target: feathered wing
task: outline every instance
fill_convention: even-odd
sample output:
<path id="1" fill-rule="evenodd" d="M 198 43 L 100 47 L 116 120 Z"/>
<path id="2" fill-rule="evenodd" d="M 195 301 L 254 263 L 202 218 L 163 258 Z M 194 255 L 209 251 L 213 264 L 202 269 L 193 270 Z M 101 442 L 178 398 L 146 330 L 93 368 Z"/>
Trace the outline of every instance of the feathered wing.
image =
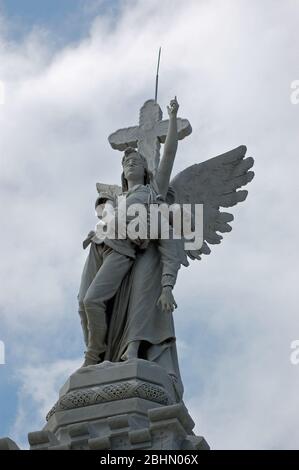
<path id="1" fill-rule="evenodd" d="M 100 183 L 96 183 L 96 187 L 99 194 L 100 195 L 106 195 L 114 198 L 118 196 L 122 193 L 122 189 L 119 185 L 115 185 Z"/>
<path id="2" fill-rule="evenodd" d="M 203 204 L 203 236 L 204 242 L 198 254 L 209 254 L 211 250 L 207 244 L 220 244 L 222 237 L 218 232 L 222 233 L 231 231 L 232 227 L 229 224 L 234 218 L 232 214 L 220 210 L 221 207 L 227 208 L 245 200 L 249 191 L 239 189 L 251 181 L 254 176 L 254 172 L 249 170 L 253 166 L 254 162 L 253 158 L 244 158 L 247 150 L 245 146 L 240 146 L 235 149 L 201 163 L 190 166 L 175 176 L 169 185 L 175 190 L 175 202 L 181 204 L 194 203 Z M 188 253 L 191 258 L 193 258 L 192 254 Z"/>

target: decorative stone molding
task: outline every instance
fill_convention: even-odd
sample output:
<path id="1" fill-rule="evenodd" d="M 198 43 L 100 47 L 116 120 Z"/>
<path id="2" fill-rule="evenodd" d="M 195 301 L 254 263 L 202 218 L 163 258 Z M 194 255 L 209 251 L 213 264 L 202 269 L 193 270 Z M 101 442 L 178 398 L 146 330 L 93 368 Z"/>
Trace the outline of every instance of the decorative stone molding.
<path id="1" fill-rule="evenodd" d="M 28 438 L 31 450 L 135 450 L 208 450 L 209 446 L 203 437 L 194 435 L 194 423 L 183 401 L 179 401 L 174 391 L 174 379 L 160 366 L 149 361 L 138 359 L 120 363 L 111 363 L 107 361 L 100 365 L 79 369 L 72 374 L 60 390 L 59 400 L 48 414 L 46 423 L 42 430 L 29 433 Z M 0 439 L 0 449 L 18 449 L 15 443 L 9 439 Z"/>
<path id="2" fill-rule="evenodd" d="M 138 397 L 166 406 L 172 402 L 167 392 L 157 385 L 151 383 L 136 381 L 125 381 L 97 387 L 74 390 L 62 396 L 49 412 L 46 417 L 47 422 L 55 412 L 88 406 L 117 400 L 121 400 Z"/>
<path id="3" fill-rule="evenodd" d="M 57 438 L 52 432 L 46 431 L 31 433 L 29 436 L 29 441 L 31 445 L 31 450 L 61 449 L 82 450 L 135 450 L 139 449 L 158 450 L 208 450 L 209 446 L 202 436 L 195 436 L 192 430 L 194 423 L 183 403 L 179 403 L 160 407 L 149 410 L 147 416 L 147 421 L 143 427 L 134 427 L 133 422 L 128 414 L 124 414 L 103 419 L 100 428 L 97 423 L 91 424 L 87 423 L 72 424 Z"/>

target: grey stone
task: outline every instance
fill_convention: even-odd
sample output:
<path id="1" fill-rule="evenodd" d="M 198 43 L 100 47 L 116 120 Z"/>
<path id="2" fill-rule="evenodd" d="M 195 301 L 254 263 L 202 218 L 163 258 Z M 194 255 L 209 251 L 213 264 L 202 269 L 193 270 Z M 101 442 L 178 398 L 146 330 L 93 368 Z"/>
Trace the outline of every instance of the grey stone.
<path id="1" fill-rule="evenodd" d="M 32 449 L 86 449 L 108 450 L 151 449 L 195 449 L 201 438 L 195 439 L 193 431 L 194 424 L 183 402 L 176 403 L 173 382 L 164 369 L 156 364 L 140 359 L 135 359 L 124 363 L 111 363 L 105 362 L 96 366 L 90 366 L 79 370 L 72 374 L 60 391 L 59 399 L 49 416 L 47 424 L 42 431 L 29 434 L 29 441 Z M 98 393 L 106 387 L 109 392 L 101 394 L 101 401 L 90 404 L 88 391 L 94 390 Z M 142 385 L 147 393 L 139 395 L 134 393 Z M 164 402 L 160 397 L 167 397 L 168 401 Z M 68 401 L 70 394 L 72 399 Z M 122 388 L 125 383 L 126 387 Z"/>
<path id="2" fill-rule="evenodd" d="M 177 419 L 187 431 L 187 432 L 191 432 L 195 424 L 192 419 L 189 415 L 185 406 L 181 403 L 173 405 L 166 407 L 149 410 L 149 417 L 152 423 L 161 421 L 165 422 L 172 419 Z"/>
<path id="3" fill-rule="evenodd" d="M 162 120 L 162 111 L 159 105 L 153 100 L 149 100 L 145 102 L 140 111 L 139 121 L 139 125 L 118 130 L 109 136 L 108 140 L 113 149 L 123 151 L 129 146 L 138 148 L 139 152 L 148 160 L 150 171 L 155 171 L 158 167 L 160 156 L 160 144 L 165 142 L 169 125 L 169 120 Z M 189 120 L 177 118 L 178 132 L 178 139 L 180 140 L 191 134 L 192 130 Z"/>
<path id="4" fill-rule="evenodd" d="M 109 136 L 109 142 L 114 149 L 125 151 L 123 159 L 122 190 L 129 205 L 141 198 L 140 187 L 151 188 L 150 193 L 179 204 L 203 204 L 203 245 L 196 249 L 186 248 L 184 239 L 177 241 L 174 250 L 169 239 L 162 245 L 162 240 L 155 244 L 154 250 L 150 240 L 144 253 L 136 259 L 136 247 L 120 245 L 114 240 L 103 241 L 114 251 L 106 263 L 103 254 L 101 262 L 98 247 L 96 253 L 91 249 L 82 277 L 79 299 L 79 310 L 84 336 L 87 346 L 84 365 L 96 364 L 100 357 L 115 362 L 130 358 L 139 357 L 140 347 L 143 341 L 149 343 L 146 359 L 153 361 L 159 360 L 168 372 L 172 371 L 177 384 L 177 397 L 182 398 L 183 389 L 177 359 L 174 328 L 171 315 L 161 315 L 161 311 L 173 311 L 176 305 L 172 292 L 181 265 L 188 265 L 187 256 L 192 259 L 201 259 L 201 255 L 208 255 L 211 251 L 209 245 L 220 243 L 222 237 L 219 233 L 229 232 L 232 228 L 229 224 L 233 219 L 232 214 L 221 211 L 221 207 L 230 207 L 244 200 L 248 191 L 237 190 L 252 180 L 254 173 L 248 170 L 253 166 L 253 158 L 245 158 L 247 147 L 241 146 L 222 155 L 186 168 L 171 180 L 171 176 L 179 139 L 186 137 L 192 131 L 189 121 L 178 119 L 177 114 L 179 106 L 175 97 L 168 108 L 169 120 L 162 122 L 162 112 L 158 104 L 153 100 L 148 100 L 141 109 L 139 126 L 119 130 Z M 110 185 L 97 184 L 100 193 L 120 194 L 120 188 Z M 145 280 L 143 287 L 139 279 L 144 279 L 149 271 L 160 285 L 154 285 L 149 293 Z M 108 331 L 105 321 L 107 313 L 107 298 L 113 301 Z M 133 146 L 139 148 L 132 168 L 126 168 L 126 157 L 133 158 L 134 150 Z M 156 258 L 160 259 L 162 266 L 162 272 L 156 268 Z M 160 144 L 165 142 L 163 154 L 160 162 Z M 123 336 L 118 331 L 118 324 L 123 324 Z M 151 201 L 149 194 L 143 189 L 146 200 Z M 126 297 L 128 290 L 122 286 L 130 286 L 130 297 Z M 157 288 L 161 291 L 157 303 L 156 294 Z M 144 327 L 144 317 L 151 319 Z M 127 256 L 126 263 L 120 255 Z M 170 345 L 167 352 L 165 344 Z M 151 349 L 156 351 L 151 356 Z"/>
<path id="5" fill-rule="evenodd" d="M 79 369 L 73 374 L 69 378 L 65 384 L 61 388 L 60 393 L 60 397 L 65 395 L 73 390 L 91 388 L 99 384 L 99 372 L 101 379 L 101 386 L 108 384 L 124 382 L 129 382 L 137 377 L 143 384 L 144 382 L 163 387 L 168 393 L 171 400 L 175 401 L 175 396 L 172 379 L 168 376 L 162 368 L 156 364 L 152 362 L 140 359 L 137 360 L 133 359 L 125 362 L 113 362 L 105 361 L 100 364 Z"/>
<path id="6" fill-rule="evenodd" d="M 181 449 L 184 450 L 210 450 L 210 447 L 206 441 L 202 436 L 188 436 L 182 443 Z"/>
<path id="7" fill-rule="evenodd" d="M 20 450 L 16 443 L 11 439 L 7 437 L 5 438 L 1 438 L 0 441 L 0 450 Z"/>
<path id="8" fill-rule="evenodd" d="M 30 432 L 28 435 L 28 439 L 30 446 L 30 450 L 46 450 L 50 447 L 52 447 L 60 444 L 58 440 L 55 435 L 51 432 L 47 430 L 41 430 L 43 431 Z"/>
<path id="9" fill-rule="evenodd" d="M 109 450 L 111 449 L 111 445 L 110 438 L 108 437 L 104 437 L 100 438 L 94 438 L 89 440 L 89 444 L 90 450 Z"/>
<path id="10" fill-rule="evenodd" d="M 84 367 L 75 372 L 61 389 L 58 401 L 47 415 L 47 423 L 42 431 L 29 433 L 30 449 L 120 449 L 184 449 L 205 450 L 210 448 L 204 438 L 193 434 L 194 423 L 183 402 L 183 387 L 179 369 L 172 312 L 176 306 L 172 292 L 181 265 L 188 266 L 187 256 L 192 259 L 200 259 L 211 252 L 209 245 L 220 243 L 222 237 L 219 233 L 230 232 L 233 214 L 221 211 L 245 200 L 248 192 L 240 189 L 254 178 L 252 158 L 245 158 L 246 147 L 242 146 L 204 162 L 190 166 L 170 180 L 179 140 L 190 134 L 192 130 L 189 121 L 177 118 L 179 105 L 175 97 L 168 108 L 169 120 L 162 121 L 162 112 L 156 101 L 150 100 L 141 107 L 139 126 L 119 130 L 108 137 L 112 148 L 126 151 L 123 160 L 122 186 L 97 184 L 100 200 L 109 200 L 112 208 L 117 194 L 125 194 L 127 207 L 141 201 L 146 205 L 166 199 L 167 203 L 192 203 L 203 204 L 203 244 L 199 250 L 187 250 L 182 239 L 173 244 L 168 240 L 140 240 L 141 245 L 128 237 L 122 240 L 98 239 L 92 230 L 84 242 L 85 247 L 92 245 L 82 275 L 79 296 L 79 311 L 86 348 Z M 7 438 L 0 441 L 0 448 L 17 448 L 16 444 Z M 165 142 L 164 151 L 160 162 L 160 145 Z"/>

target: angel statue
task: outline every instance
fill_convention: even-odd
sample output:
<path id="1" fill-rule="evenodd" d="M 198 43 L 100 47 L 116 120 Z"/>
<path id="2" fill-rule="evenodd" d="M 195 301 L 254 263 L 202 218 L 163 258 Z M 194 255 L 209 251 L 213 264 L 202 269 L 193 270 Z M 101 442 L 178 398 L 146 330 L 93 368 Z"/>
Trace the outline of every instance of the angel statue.
<path id="1" fill-rule="evenodd" d="M 177 117 L 179 105 L 175 97 L 167 108 L 169 120 L 161 121 L 162 113 L 158 104 L 153 100 L 147 101 L 141 109 L 140 126 L 119 131 L 109 137 L 112 147 L 124 151 L 122 161 L 123 171 L 121 179 L 123 186 L 96 184 L 99 194 L 95 206 L 99 221 L 95 231 L 90 232 L 83 244 L 84 248 L 90 246 L 83 272 L 78 296 L 79 310 L 86 348 L 84 366 L 96 364 L 105 360 L 117 362 L 140 358 L 157 363 L 166 370 L 173 381 L 178 401 L 182 398 L 183 389 L 178 362 L 173 315 L 173 311 L 177 306 L 173 295 L 173 291 L 181 265 L 189 266 L 188 258 L 200 260 L 202 255 L 210 255 L 210 245 L 219 244 L 222 238 L 221 233 L 232 231 L 229 224 L 233 219 L 233 215 L 219 209 L 231 207 L 246 199 L 247 191 L 238 189 L 251 181 L 254 175 L 250 169 L 255 161 L 250 157 L 245 159 L 246 147 L 242 146 L 207 161 L 190 166 L 170 180 L 179 140 L 190 134 L 192 130 L 188 121 Z M 124 196 L 127 207 L 138 202 L 147 206 L 164 201 L 168 204 L 203 204 L 203 242 L 200 249 L 185 251 L 184 239 L 133 239 L 129 237 L 118 239 L 100 236 L 97 230 L 110 213 L 119 211 L 117 200 L 118 195 Z M 164 142 L 163 156 L 159 162 L 159 149 Z"/>

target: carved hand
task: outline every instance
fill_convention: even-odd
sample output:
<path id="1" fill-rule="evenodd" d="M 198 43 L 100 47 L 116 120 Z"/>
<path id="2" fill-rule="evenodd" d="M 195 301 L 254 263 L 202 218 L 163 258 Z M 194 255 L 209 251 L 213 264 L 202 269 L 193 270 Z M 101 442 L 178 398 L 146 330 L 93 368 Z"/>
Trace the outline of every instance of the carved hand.
<path id="1" fill-rule="evenodd" d="M 168 106 L 167 107 L 168 114 L 170 118 L 178 116 L 177 115 L 177 114 L 179 107 L 179 106 L 176 95 L 175 98 L 170 101 L 170 105 Z"/>
<path id="2" fill-rule="evenodd" d="M 162 288 L 162 292 L 157 302 L 157 305 L 161 307 L 162 311 L 167 313 L 169 312 L 173 312 L 174 309 L 178 307 L 173 296 L 172 292 L 172 288 L 170 286 L 166 286 Z"/>

